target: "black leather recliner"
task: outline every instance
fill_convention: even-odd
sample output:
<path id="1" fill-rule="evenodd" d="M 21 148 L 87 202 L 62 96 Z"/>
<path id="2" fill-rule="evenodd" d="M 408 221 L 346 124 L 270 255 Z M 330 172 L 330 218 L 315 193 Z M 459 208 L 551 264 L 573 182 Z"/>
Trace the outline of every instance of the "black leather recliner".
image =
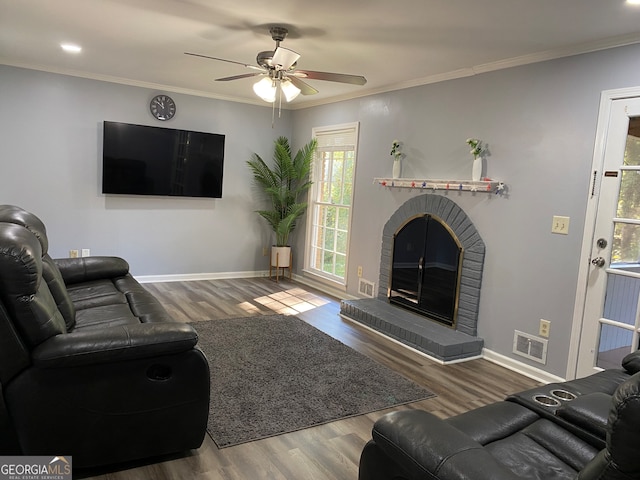
<path id="1" fill-rule="evenodd" d="M 197 333 L 191 326 L 174 321 L 157 300 L 128 273 L 128 263 L 117 257 L 96 257 L 54 260 L 47 254 L 48 242 L 44 225 L 37 217 L 17 207 L 0 205 L 0 382 L 3 403 L 0 407 L 0 454 L 72 455 L 75 467 L 99 466 L 189 450 L 200 446 L 205 435 L 209 406 L 209 370 L 207 360 L 197 346 Z"/>
<path id="2" fill-rule="evenodd" d="M 376 422 L 373 429 L 373 439 L 365 446 L 360 459 L 359 480 L 419 480 L 429 479 L 452 480 L 509 480 L 524 479 L 547 480 L 628 480 L 640 478 L 640 373 L 635 373 L 617 387 L 610 400 L 604 447 L 600 449 L 591 442 L 565 428 L 563 421 L 558 423 L 553 416 L 543 418 L 533 410 L 513 401 L 505 401 L 485 406 L 445 420 L 440 419 L 424 411 L 398 411 L 386 415 Z M 613 377 L 621 378 L 617 371 Z M 589 384 L 587 379 L 581 386 Z"/>

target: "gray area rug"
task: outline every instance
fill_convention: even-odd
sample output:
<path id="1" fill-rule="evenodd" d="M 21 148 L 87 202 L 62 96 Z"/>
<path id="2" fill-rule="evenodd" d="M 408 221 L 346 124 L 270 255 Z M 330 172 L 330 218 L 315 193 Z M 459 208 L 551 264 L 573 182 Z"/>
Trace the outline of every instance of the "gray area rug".
<path id="1" fill-rule="evenodd" d="M 431 392 L 354 350 L 294 316 L 270 315 L 245 318 L 215 320 L 191 323 L 199 334 L 198 346 L 203 350 L 209 361 L 211 372 L 211 400 L 208 424 L 208 432 L 219 447 L 225 447 L 293 431 L 351 416 L 358 415 L 435 396 Z"/>

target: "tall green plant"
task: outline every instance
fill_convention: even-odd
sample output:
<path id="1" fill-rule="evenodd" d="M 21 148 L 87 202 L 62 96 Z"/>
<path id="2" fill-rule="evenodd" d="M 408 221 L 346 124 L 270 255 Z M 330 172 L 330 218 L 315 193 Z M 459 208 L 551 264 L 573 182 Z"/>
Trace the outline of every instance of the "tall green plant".
<path id="1" fill-rule="evenodd" d="M 276 235 L 276 246 L 287 246 L 290 233 L 295 229 L 297 219 L 306 211 L 307 203 L 303 201 L 304 195 L 312 184 L 309 178 L 314 154 L 318 143 L 315 138 L 302 147 L 293 158 L 287 137 L 280 136 L 275 142 L 272 168 L 268 166 L 258 154 L 254 153 L 247 163 L 253 174 L 255 183 L 260 187 L 271 205 L 271 209 L 257 211 L 268 223 Z"/>

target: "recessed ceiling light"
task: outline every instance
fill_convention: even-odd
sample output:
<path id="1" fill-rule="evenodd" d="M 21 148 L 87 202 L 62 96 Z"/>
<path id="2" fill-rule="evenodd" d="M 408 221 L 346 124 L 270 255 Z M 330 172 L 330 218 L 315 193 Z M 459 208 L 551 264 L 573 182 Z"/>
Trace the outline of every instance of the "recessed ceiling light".
<path id="1" fill-rule="evenodd" d="M 626 0 L 628 4 L 636 5 L 640 5 L 640 0 Z"/>
<path id="2" fill-rule="evenodd" d="M 65 44 L 61 44 L 61 48 L 66 52 L 71 53 L 80 53 L 82 49 L 83 48 L 79 46 L 74 44 L 63 43 Z"/>

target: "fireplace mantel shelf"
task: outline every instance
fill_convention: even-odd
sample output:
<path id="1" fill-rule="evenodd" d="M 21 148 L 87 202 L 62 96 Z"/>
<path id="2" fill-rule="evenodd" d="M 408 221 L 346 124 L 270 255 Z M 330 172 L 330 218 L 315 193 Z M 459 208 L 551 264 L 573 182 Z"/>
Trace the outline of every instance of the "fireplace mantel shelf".
<path id="1" fill-rule="evenodd" d="M 486 192 L 500 194 L 504 190 L 505 184 L 500 181 L 487 179 L 478 181 L 463 180 L 427 179 L 407 178 L 374 178 L 374 183 L 389 188 L 405 188 L 427 190 L 443 190 L 481 192 Z"/>

